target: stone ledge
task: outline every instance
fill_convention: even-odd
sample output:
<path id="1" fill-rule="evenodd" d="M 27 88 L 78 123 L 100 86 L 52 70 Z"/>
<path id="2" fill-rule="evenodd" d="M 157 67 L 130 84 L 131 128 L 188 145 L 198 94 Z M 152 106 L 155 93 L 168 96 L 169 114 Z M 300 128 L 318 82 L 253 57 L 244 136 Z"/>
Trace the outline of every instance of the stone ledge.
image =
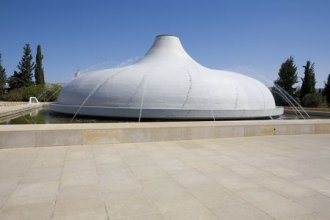
<path id="1" fill-rule="evenodd" d="M 35 109 L 37 109 L 49 106 L 49 103 L 46 103 L 32 104 L 21 102 L 17 103 L 13 103 L 15 104 L 7 103 L 6 102 L 7 106 L 5 106 L 4 102 L 0 107 L 0 119 L 6 118 L 10 116 L 21 114 L 23 112 L 29 111 Z"/>
<path id="2" fill-rule="evenodd" d="M 132 143 L 143 142 L 166 141 L 187 140 L 213 138 L 242 137 L 272 135 L 320 134 L 330 133 L 330 119 L 318 119 L 316 120 L 273 120 L 243 121 L 218 121 L 214 122 L 210 121 L 205 122 L 165 122 L 143 123 L 110 123 L 88 124 L 57 124 L 35 125 L 0 125 L 0 148 L 33 147 L 73 145 L 101 144 L 120 143 Z"/>

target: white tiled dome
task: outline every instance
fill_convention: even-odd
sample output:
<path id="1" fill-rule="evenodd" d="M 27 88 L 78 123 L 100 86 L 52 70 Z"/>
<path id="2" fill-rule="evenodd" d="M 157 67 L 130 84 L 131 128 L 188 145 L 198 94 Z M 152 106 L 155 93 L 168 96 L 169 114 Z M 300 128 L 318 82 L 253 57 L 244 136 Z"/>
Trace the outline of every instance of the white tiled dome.
<path id="1" fill-rule="evenodd" d="M 197 63 L 187 54 L 182 46 L 178 37 L 171 35 L 159 35 L 152 46 L 143 59 L 132 65 L 124 67 L 91 72 L 78 77 L 64 87 L 56 103 L 51 105 L 51 109 L 58 112 L 73 114 L 89 115 L 115 117 L 136 117 L 140 115 L 145 118 L 253 118 L 275 116 L 283 113 L 283 109 L 276 108 L 273 96 L 267 87 L 255 79 L 233 72 L 209 69 Z"/>

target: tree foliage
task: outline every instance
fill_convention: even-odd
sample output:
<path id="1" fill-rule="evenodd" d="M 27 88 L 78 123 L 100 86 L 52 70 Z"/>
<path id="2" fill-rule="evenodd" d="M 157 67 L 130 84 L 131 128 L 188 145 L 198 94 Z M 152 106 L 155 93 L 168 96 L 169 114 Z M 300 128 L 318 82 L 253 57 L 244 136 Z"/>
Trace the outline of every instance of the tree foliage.
<path id="1" fill-rule="evenodd" d="M 5 90 L 5 85 L 7 81 L 6 71 L 4 67 L 2 65 L 2 56 L 0 52 L 0 94 L 3 94 Z"/>
<path id="2" fill-rule="evenodd" d="M 301 102 L 304 107 L 317 107 L 321 106 L 322 102 L 322 95 L 319 93 L 310 93 L 306 94 L 302 99 L 302 102 Z"/>
<path id="3" fill-rule="evenodd" d="M 14 71 L 13 75 L 9 77 L 8 82 L 10 89 L 10 90 L 15 89 L 22 88 L 24 84 L 20 78 L 20 74 L 16 71 Z"/>
<path id="4" fill-rule="evenodd" d="M 44 75 L 44 71 L 42 63 L 43 56 L 41 51 L 41 47 L 39 44 L 37 47 L 36 61 L 35 70 L 35 84 L 38 85 L 43 85 L 45 84 Z"/>
<path id="5" fill-rule="evenodd" d="M 324 94 L 326 98 L 326 100 L 329 106 L 330 106 L 330 74 L 328 74 L 327 82 L 325 82 Z"/>
<path id="6" fill-rule="evenodd" d="M 297 69 L 296 65 L 294 64 L 294 60 L 292 56 L 290 56 L 281 66 L 279 70 L 278 76 L 279 76 L 277 80 L 274 83 L 278 86 L 279 86 L 283 89 L 291 96 L 294 98 L 298 97 L 297 96 L 297 90 L 298 90 L 294 85 L 298 82 Z"/>
<path id="7" fill-rule="evenodd" d="M 300 100 L 302 101 L 305 95 L 308 94 L 313 94 L 316 92 L 315 85 L 316 84 L 314 68 L 314 63 L 310 63 L 312 62 L 308 60 L 305 66 L 303 66 L 304 68 L 304 77 L 302 80 L 302 84 L 300 92 Z"/>
<path id="8" fill-rule="evenodd" d="M 10 101 L 29 101 L 29 97 L 34 96 L 32 97 L 37 97 L 38 100 L 42 102 L 51 102 L 56 101 L 57 98 L 62 88 L 62 86 L 58 84 L 48 84 L 46 85 L 33 85 L 28 87 L 24 87 L 16 89 L 11 90 L 7 93 L 6 94 L 2 94 L 0 97 L 1 100 Z"/>
<path id="9" fill-rule="evenodd" d="M 13 75 L 14 76 L 11 76 L 9 80 L 9 84 L 11 89 L 15 89 L 30 86 L 34 84 L 32 79 L 34 67 L 34 62 L 33 64 L 32 59 L 33 59 L 29 43 L 24 45 L 23 50 L 23 54 L 22 58 L 17 67 L 19 72 L 15 71 Z"/>

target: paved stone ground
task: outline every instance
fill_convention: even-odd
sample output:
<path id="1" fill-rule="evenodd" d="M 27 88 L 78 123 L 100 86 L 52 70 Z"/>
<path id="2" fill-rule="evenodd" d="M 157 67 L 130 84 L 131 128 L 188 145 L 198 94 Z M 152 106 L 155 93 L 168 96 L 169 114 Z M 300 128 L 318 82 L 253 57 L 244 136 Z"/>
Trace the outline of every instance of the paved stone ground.
<path id="1" fill-rule="evenodd" d="M 211 219 L 260 220 L 312 220 L 330 219 L 330 135 L 302 135 L 300 136 L 272 136 L 199 140 L 189 141 L 83 146 L 4 149 L 0 149 L 0 219 L 34 219 L 94 219 L 150 220 L 167 219 L 195 219 L 206 220 Z"/>

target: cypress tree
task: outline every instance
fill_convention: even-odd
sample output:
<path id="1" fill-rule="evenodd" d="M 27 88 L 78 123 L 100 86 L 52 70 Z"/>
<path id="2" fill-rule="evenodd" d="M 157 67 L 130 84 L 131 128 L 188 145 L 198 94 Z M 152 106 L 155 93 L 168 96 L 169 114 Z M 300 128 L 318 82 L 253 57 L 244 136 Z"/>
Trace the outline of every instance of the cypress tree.
<path id="1" fill-rule="evenodd" d="M 5 69 L 2 65 L 2 56 L 0 52 L 0 95 L 4 93 L 5 91 L 5 85 L 7 81 L 7 78 Z"/>
<path id="2" fill-rule="evenodd" d="M 35 84 L 38 85 L 44 85 L 45 83 L 44 76 L 44 72 L 43 68 L 42 63 L 43 56 L 41 51 L 41 47 L 39 44 L 37 47 L 36 61 L 35 70 Z"/>
<path id="3" fill-rule="evenodd" d="M 296 65 L 294 64 L 294 60 L 292 56 L 291 56 L 283 63 L 282 63 L 278 73 L 278 78 L 274 83 L 279 86 L 287 92 L 288 92 L 288 94 L 295 98 L 297 98 L 297 88 L 293 86 L 298 82 L 297 69 Z"/>
<path id="4" fill-rule="evenodd" d="M 326 100 L 329 106 L 330 106 L 330 74 L 328 74 L 327 82 L 325 83 L 324 94 L 326 96 Z"/>
<path id="5" fill-rule="evenodd" d="M 300 92 L 300 98 L 301 102 L 303 98 L 306 94 L 313 94 L 316 92 L 315 85 L 316 84 L 315 77 L 314 67 L 314 63 L 310 63 L 312 62 L 308 60 L 305 66 L 303 66 L 304 68 L 304 77 L 302 80 L 302 84 Z"/>

